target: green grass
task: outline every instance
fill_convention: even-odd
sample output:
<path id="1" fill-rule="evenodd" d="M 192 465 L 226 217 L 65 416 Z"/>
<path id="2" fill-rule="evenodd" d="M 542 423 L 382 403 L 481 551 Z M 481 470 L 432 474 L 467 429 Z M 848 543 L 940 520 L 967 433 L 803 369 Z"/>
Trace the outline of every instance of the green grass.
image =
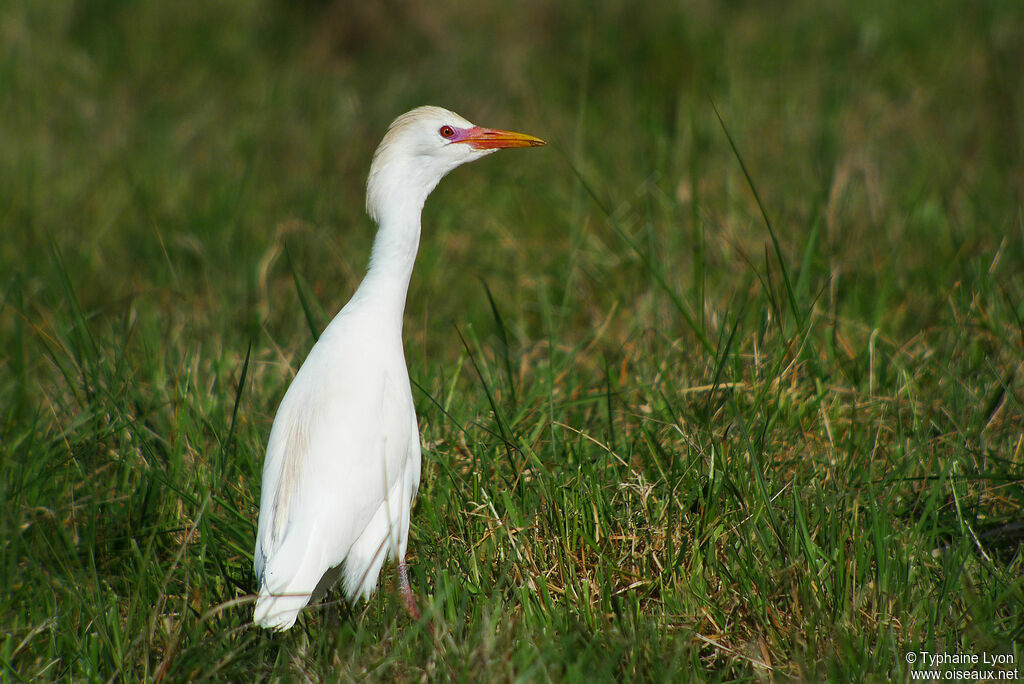
<path id="1" fill-rule="evenodd" d="M 9 2 L 0 7 L 0 569 L 0 680 L 387 680 L 907 680 L 907 651 L 1024 655 L 1024 533 L 1024 90 L 1020 86 L 1024 13 L 1019 2 L 713 3 L 524 3 L 520 5 L 239 2 Z M 277 404 L 317 331 L 346 300 L 362 276 L 374 232 L 361 207 L 369 157 L 391 118 L 424 102 L 448 106 L 476 121 L 544 136 L 549 148 L 500 155 L 452 174 L 429 200 L 404 330 L 426 458 L 408 558 L 425 619 L 414 623 L 402 610 L 390 569 L 371 601 L 348 607 L 334 593 L 283 636 L 252 628 L 252 552 L 263 450 Z"/>

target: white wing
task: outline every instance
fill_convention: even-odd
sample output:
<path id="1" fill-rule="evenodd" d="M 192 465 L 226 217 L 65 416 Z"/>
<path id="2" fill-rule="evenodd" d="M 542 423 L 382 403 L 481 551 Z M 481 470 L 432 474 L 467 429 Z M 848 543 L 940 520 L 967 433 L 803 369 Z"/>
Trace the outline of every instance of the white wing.
<path id="1" fill-rule="evenodd" d="M 345 589 L 349 597 L 370 595 L 386 556 L 406 549 L 411 504 L 419 480 L 420 454 L 415 415 L 399 336 L 375 334 L 382 331 L 365 328 L 366 319 L 341 312 L 324 333 L 300 369 L 282 401 L 271 432 L 264 467 L 254 568 L 261 585 L 253 621 L 262 626 L 287 630 L 313 595 L 327 589 L 338 576 L 338 566 L 345 562 Z"/>

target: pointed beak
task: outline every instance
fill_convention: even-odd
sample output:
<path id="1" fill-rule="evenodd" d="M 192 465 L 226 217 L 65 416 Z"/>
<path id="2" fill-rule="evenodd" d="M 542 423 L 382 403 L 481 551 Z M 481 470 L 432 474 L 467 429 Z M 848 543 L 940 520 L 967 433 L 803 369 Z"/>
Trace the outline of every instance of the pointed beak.
<path id="1" fill-rule="evenodd" d="M 501 149 L 527 147 L 542 146 L 546 145 L 545 141 L 527 134 L 500 130 L 483 128 L 475 126 L 458 132 L 462 134 L 453 142 L 465 142 L 475 149 Z"/>

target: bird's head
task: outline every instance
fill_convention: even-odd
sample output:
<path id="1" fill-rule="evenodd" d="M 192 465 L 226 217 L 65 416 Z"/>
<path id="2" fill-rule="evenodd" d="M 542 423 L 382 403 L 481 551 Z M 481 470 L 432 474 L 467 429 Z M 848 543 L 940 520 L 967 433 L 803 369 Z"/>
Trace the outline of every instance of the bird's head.
<path id="1" fill-rule="evenodd" d="M 421 207 L 427 196 L 444 176 L 458 166 L 479 159 L 500 149 L 546 145 L 543 140 L 526 134 L 478 127 L 452 111 L 433 106 L 423 106 L 401 115 L 390 126 L 374 155 L 368 180 L 367 195 L 367 212 L 377 221 L 389 206 L 411 202 Z"/>

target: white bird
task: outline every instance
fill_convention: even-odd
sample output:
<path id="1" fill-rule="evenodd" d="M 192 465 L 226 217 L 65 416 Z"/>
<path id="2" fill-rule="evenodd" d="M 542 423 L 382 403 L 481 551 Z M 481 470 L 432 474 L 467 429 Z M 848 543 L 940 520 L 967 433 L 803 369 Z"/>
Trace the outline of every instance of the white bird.
<path id="1" fill-rule="evenodd" d="M 406 296 L 420 239 L 420 213 L 427 197 L 443 177 L 458 166 L 481 158 L 499 149 L 545 145 L 543 140 L 525 134 L 482 128 L 443 108 L 419 107 L 395 119 L 376 150 L 368 176 L 366 210 L 378 227 L 367 274 L 350 300 L 325 329 L 286 391 L 271 429 L 264 465 L 254 565 L 260 588 L 253 618 L 258 626 L 286 631 L 296 622 L 299 611 L 342 577 L 347 599 L 367 598 L 373 591 L 386 557 L 396 557 L 402 596 L 411 614 L 419 615 L 408 582 L 405 562 L 411 509 L 419 485 L 421 466 L 419 435 L 401 335 Z"/>

